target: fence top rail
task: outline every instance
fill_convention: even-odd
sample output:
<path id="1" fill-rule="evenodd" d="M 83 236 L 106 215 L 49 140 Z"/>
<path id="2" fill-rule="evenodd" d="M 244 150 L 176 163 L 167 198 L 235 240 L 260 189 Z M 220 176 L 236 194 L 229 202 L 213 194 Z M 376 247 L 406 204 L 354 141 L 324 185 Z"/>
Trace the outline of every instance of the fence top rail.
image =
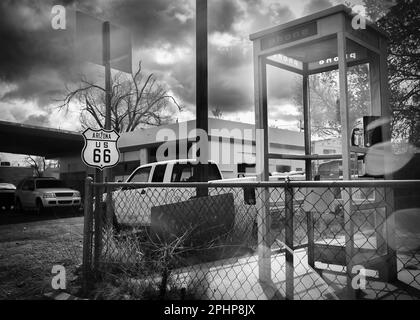
<path id="1" fill-rule="evenodd" d="M 330 181 L 284 181 L 268 182 L 264 181 L 256 182 L 234 182 L 230 181 L 224 182 L 214 182 L 208 183 L 198 182 L 176 183 L 117 183 L 113 182 L 105 183 L 92 183 L 92 186 L 97 187 L 102 187 L 121 188 L 127 187 L 148 188 L 152 187 L 175 188 L 226 188 L 245 187 L 266 188 L 273 187 L 282 188 L 287 187 L 291 188 L 318 187 L 330 188 L 335 187 L 380 187 L 403 188 L 420 188 L 420 180 L 337 180 L 332 180 Z"/>

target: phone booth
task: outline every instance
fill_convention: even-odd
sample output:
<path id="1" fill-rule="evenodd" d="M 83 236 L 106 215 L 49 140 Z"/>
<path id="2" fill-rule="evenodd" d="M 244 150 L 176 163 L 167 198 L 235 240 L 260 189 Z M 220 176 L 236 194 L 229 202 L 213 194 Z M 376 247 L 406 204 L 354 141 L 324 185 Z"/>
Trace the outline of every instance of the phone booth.
<path id="1" fill-rule="evenodd" d="M 368 22 L 365 29 L 354 29 L 352 22 L 357 18 L 347 6 L 340 5 L 251 35 L 254 53 L 254 77 L 255 99 L 257 172 L 260 172 L 260 181 L 269 181 L 269 160 L 274 159 L 287 159 L 305 161 L 306 180 L 315 180 L 313 174 L 313 164 L 318 161 L 336 159 L 342 161 L 342 180 L 364 179 L 355 175 L 352 166 L 368 152 L 372 144 L 390 140 L 389 113 L 387 62 L 387 36 L 383 31 Z M 391 281 L 397 277 L 396 257 L 393 235 L 392 209 L 389 205 L 392 201 L 392 194 L 388 192 L 381 198 L 382 202 L 370 203 L 371 207 L 383 206 L 388 230 L 376 235 L 377 247 L 381 247 L 381 253 L 372 248 L 371 255 L 361 254 L 354 244 L 354 228 L 352 214 L 358 210 L 364 210 L 355 200 L 352 192 L 341 192 L 341 199 L 344 211 L 344 226 L 346 233 L 345 245 L 339 245 L 310 243 L 308 263 L 312 266 L 317 262 L 342 265 L 347 271 L 347 287 L 351 287 L 352 269 L 353 265 L 361 265 L 369 269 L 377 270 L 381 277 Z M 300 75 L 302 79 L 302 94 L 304 141 L 305 154 L 282 154 L 269 149 L 267 82 L 267 66 L 285 70 Z M 311 137 L 311 111 L 309 78 L 315 74 L 338 70 L 338 95 L 337 106 L 339 113 L 339 123 L 341 127 L 341 154 L 313 154 Z M 364 125 L 356 127 L 350 121 L 350 106 L 348 84 L 348 69 L 362 64 L 367 66 L 368 79 L 370 95 L 368 108 L 363 114 Z M 260 270 L 260 278 L 270 278 L 270 267 L 263 263 L 270 255 L 269 246 L 260 246 L 259 252 Z M 382 118 L 380 130 L 373 133 L 365 130 L 368 122 Z M 269 214 L 269 206 L 263 206 L 265 209 L 259 223 L 260 232 Z M 391 179 L 389 171 L 384 169 L 385 175 L 380 178 Z M 383 165 L 387 167 L 387 159 L 383 159 Z"/>

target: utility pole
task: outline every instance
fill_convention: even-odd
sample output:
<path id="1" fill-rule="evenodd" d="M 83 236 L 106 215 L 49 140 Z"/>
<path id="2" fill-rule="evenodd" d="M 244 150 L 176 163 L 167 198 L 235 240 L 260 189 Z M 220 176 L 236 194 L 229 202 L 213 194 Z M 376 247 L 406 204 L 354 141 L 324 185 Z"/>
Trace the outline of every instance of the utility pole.
<path id="1" fill-rule="evenodd" d="M 111 130 L 111 87 L 111 76 L 110 53 L 110 23 L 107 21 L 103 23 L 103 64 L 105 68 L 105 102 L 106 106 L 105 115 L 105 130 Z M 105 178 L 109 181 L 111 177 L 111 169 L 105 169 Z"/>
<path id="2" fill-rule="evenodd" d="M 105 123 L 104 130 L 111 130 L 111 78 L 110 55 L 110 22 L 103 22 L 102 27 L 102 34 L 103 64 L 105 67 L 105 96 L 106 94 L 105 102 L 106 106 L 105 113 Z M 103 172 L 99 169 L 95 169 L 95 183 L 104 183 L 104 178 L 108 180 L 110 175 L 110 170 L 106 168 Z M 94 196 L 96 196 L 100 193 L 99 193 Z"/>
<path id="3" fill-rule="evenodd" d="M 107 130 L 111 130 L 111 76 L 110 53 L 110 24 L 108 21 L 103 23 L 103 61 L 105 68 L 105 79 L 106 101 L 106 108 L 105 129 Z"/>
<path id="4" fill-rule="evenodd" d="M 204 131 L 208 138 L 208 42 L 207 19 L 207 0 L 196 0 L 196 128 Z M 206 150 L 200 150 L 200 162 L 198 166 L 199 172 L 199 178 L 201 182 L 208 182 L 208 145 L 207 140 L 203 144 L 202 140 L 200 143 Z M 208 188 L 197 188 L 197 197 L 208 196 Z M 207 156 L 207 160 L 203 158 Z"/>
<path id="5" fill-rule="evenodd" d="M 112 130 L 111 115 L 111 90 L 112 92 L 111 83 L 111 65 L 110 61 L 111 57 L 110 38 L 110 22 L 106 21 L 103 24 L 103 64 L 105 68 L 105 102 L 106 106 L 105 115 L 105 130 Z M 111 189 L 108 187 L 104 190 L 107 194 L 106 199 L 106 210 L 105 215 L 106 219 L 106 223 L 109 224 L 112 222 L 111 201 L 112 196 L 111 193 Z M 105 182 L 112 182 L 112 168 L 107 168 L 104 173 L 105 177 Z"/>

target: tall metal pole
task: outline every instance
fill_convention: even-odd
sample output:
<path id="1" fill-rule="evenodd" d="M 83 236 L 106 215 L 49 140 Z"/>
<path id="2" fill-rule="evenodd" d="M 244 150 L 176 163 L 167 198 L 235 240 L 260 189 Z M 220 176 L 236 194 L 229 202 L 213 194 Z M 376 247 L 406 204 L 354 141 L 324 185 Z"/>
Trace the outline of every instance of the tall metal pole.
<path id="1" fill-rule="evenodd" d="M 111 91 L 112 93 L 111 80 L 110 47 L 110 23 L 107 21 L 103 23 L 103 62 L 105 69 L 105 101 L 106 105 L 105 118 L 105 130 L 112 130 L 111 115 Z M 111 195 L 112 189 L 108 186 L 105 190 L 107 194 L 106 199 L 106 211 L 105 215 L 107 224 L 111 224 L 112 222 L 111 200 L 112 194 Z M 112 169 L 105 169 L 105 182 L 112 182 Z M 104 213 L 101 214 L 104 216 Z"/>
<path id="2" fill-rule="evenodd" d="M 104 129 L 109 130 L 111 127 L 111 80 L 110 57 L 110 26 L 109 22 L 104 22 L 102 26 L 102 36 L 103 58 L 103 64 L 105 67 L 105 95 L 106 93 L 105 102 L 105 125 Z M 102 204 L 103 198 L 102 188 L 96 187 L 94 191 L 95 199 L 95 210 L 94 214 L 95 224 L 95 240 L 94 249 L 95 247 L 94 256 L 94 267 L 96 271 L 102 250 L 101 245 L 101 240 L 104 214 L 102 211 Z M 104 181 L 109 179 L 109 170 L 107 169 L 103 171 L 95 168 L 95 183 L 103 183 Z"/>
<path id="3" fill-rule="evenodd" d="M 106 110 L 105 127 L 106 131 L 111 129 L 111 77 L 110 54 L 110 22 L 104 22 L 103 25 L 103 61 L 105 68 L 105 79 L 106 101 Z"/>
<path id="4" fill-rule="evenodd" d="M 207 0 L 196 0 L 196 128 L 204 131 L 208 135 L 208 44 L 207 21 Z M 208 157 L 208 145 L 207 140 L 199 142 L 206 150 L 200 150 L 201 163 L 199 165 L 199 173 L 200 181 L 204 182 L 208 182 L 208 167 L 207 163 Z M 204 196 L 208 195 L 208 190 L 205 188 L 197 189 L 197 196 Z M 207 156 L 207 160 L 203 158 Z"/>
<path id="5" fill-rule="evenodd" d="M 311 155 L 312 152 L 311 147 L 311 127 L 310 125 L 311 121 L 310 116 L 311 118 L 310 107 L 310 90 L 309 85 L 308 64 L 304 62 L 303 67 L 304 73 L 302 79 L 303 106 L 304 116 L 304 137 L 305 151 L 305 155 Z M 312 161 L 306 158 L 305 162 L 305 166 L 306 180 L 310 181 L 313 179 L 312 174 Z"/>

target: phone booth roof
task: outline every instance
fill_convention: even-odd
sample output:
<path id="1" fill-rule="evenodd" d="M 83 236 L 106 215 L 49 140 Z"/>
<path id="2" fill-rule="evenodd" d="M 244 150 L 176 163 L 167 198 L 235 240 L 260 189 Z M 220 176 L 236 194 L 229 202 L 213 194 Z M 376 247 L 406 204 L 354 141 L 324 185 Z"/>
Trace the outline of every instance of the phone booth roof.
<path id="1" fill-rule="evenodd" d="M 316 73 L 336 69 L 338 65 L 337 60 L 338 53 L 337 48 L 337 32 L 342 31 L 346 32 L 348 61 L 354 64 L 363 63 L 367 58 L 369 51 L 380 55 L 381 39 L 387 40 L 386 33 L 366 19 L 366 28 L 356 30 L 352 25 L 353 19 L 357 19 L 356 14 L 349 8 L 344 5 L 338 5 L 326 10 L 283 24 L 250 35 L 250 39 L 254 42 L 254 48 L 259 56 L 263 56 L 271 60 L 285 65 L 285 69 L 302 74 L 306 64 L 308 73 Z M 343 30 L 343 20 L 344 16 L 344 30 Z"/>

